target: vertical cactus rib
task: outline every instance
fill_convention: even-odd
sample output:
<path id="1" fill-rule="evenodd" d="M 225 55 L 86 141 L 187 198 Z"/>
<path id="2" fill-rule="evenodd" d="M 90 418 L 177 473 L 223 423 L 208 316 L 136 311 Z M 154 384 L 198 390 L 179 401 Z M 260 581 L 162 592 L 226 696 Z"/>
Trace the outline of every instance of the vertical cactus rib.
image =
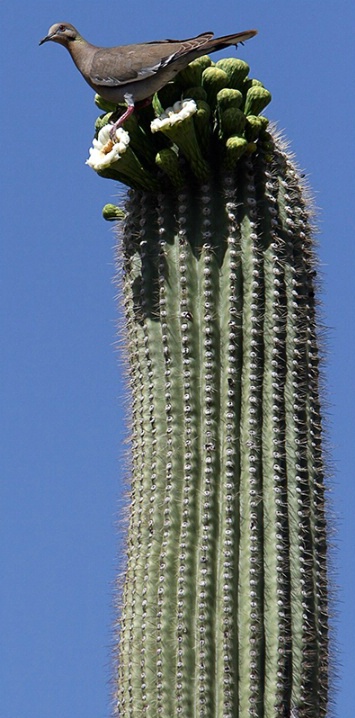
<path id="1" fill-rule="evenodd" d="M 321 605 L 322 597 L 319 591 L 320 583 L 324 589 L 326 578 L 321 558 L 325 556 L 324 495 L 324 486 L 318 494 L 318 488 L 323 480 L 324 472 L 318 444 L 313 442 L 312 435 L 319 420 L 319 413 L 315 422 L 311 410 L 312 402 L 316 397 L 316 405 L 319 412 L 318 385 L 318 374 L 314 375 L 314 369 L 308 349 L 316 346 L 314 322 L 314 291 L 313 286 L 314 262 L 310 239 L 309 225 L 305 220 L 305 207 L 299 192 L 299 184 L 294 168 L 288 165 L 288 172 L 290 179 L 283 198 L 289 235 L 292 239 L 294 255 L 293 262 L 295 274 L 293 281 L 293 306 L 296 310 L 300 327 L 294 339 L 294 362 L 304 364 L 304 372 L 294 372 L 295 406 L 297 411 L 302 411 L 299 420 L 301 432 L 299 442 L 300 468 L 299 472 L 298 501 L 301 520 L 299 525 L 305 529 L 302 560 L 303 564 L 302 589 L 303 629 L 303 679 L 300 715 L 305 716 L 311 710 L 317 710 L 319 715 L 323 716 L 326 709 L 324 698 L 327 692 L 323 682 L 324 666 L 327 662 L 327 631 L 324 632 L 324 625 Z M 317 541 L 317 516 L 321 520 L 322 548 Z"/>
<path id="2" fill-rule="evenodd" d="M 288 315 L 286 327 L 286 345 L 287 371 L 285 389 L 286 431 L 286 457 L 290 542 L 291 610 L 293 670 L 292 683 L 292 703 L 296 706 L 304 705 L 308 669 L 306 655 L 314 640 L 313 625 L 307 625 L 310 618 L 311 607 L 308 602 L 310 597 L 306 569 L 308 547 L 309 509 L 309 498 L 307 470 L 304 459 L 305 433 L 305 415 L 304 398 L 305 394 L 304 375 L 306 369 L 302 345 L 304 345 L 304 319 L 301 314 L 301 322 L 297 313 L 302 301 L 298 288 L 298 282 L 294 275 L 291 259 L 285 271 L 287 291 Z M 292 252 L 291 242 L 288 248 Z"/>
<path id="3" fill-rule="evenodd" d="M 198 272 L 200 315 L 200 359 L 201 421 L 200 446 L 201 456 L 201 485 L 199 517 L 200 531 L 200 543 L 198 555 L 197 578 L 197 629 L 198 651 L 198 698 L 197 715 L 206 718 L 213 715 L 218 685 L 215 679 L 216 652 L 218 645 L 218 630 L 216 626 L 216 604 L 218 587 L 216 578 L 219 525 L 220 464 L 219 447 L 219 404 L 220 364 L 219 360 L 220 344 L 218 315 L 219 307 L 219 267 L 213 243 L 212 218 L 212 198 L 211 187 L 205 183 L 201 188 L 200 203 L 201 221 L 201 238 L 202 246 L 198 246 L 199 260 Z"/>
<path id="4" fill-rule="evenodd" d="M 223 632 L 221 666 L 217 666 L 218 684 L 223 686 L 222 696 L 217 705 L 217 715 L 233 718 L 238 714 L 238 621 L 239 533 L 240 441 L 239 431 L 241 407 L 242 328 L 241 255 L 241 242 L 238 218 L 238 201 L 235 190 L 235 182 L 233 176 L 227 175 L 224 180 L 224 196 L 227 224 L 226 250 L 221 272 L 220 322 L 221 342 L 221 417 L 225 417 L 220 423 L 221 474 L 224 478 L 221 483 L 221 519 L 220 546 L 221 558 L 218 578 L 221 624 L 220 628 Z"/>
<path id="5" fill-rule="evenodd" d="M 157 620 L 156 609 L 158 596 L 156 579 L 159 574 L 159 561 L 162 524 L 161 497 L 165 490 L 166 421 L 164 371 L 162 348 L 162 335 L 161 324 L 157 320 L 159 308 L 156 284 L 159 264 L 159 244 L 152 246 L 148 241 L 149 234 L 156 231 L 156 216 L 149 196 L 144 192 L 141 201 L 140 237 L 139 247 L 142 265 L 140 289 L 138 299 L 143 318 L 142 327 L 142 345 L 146 376 L 146 386 L 144 412 L 145 433 L 150 439 L 146 448 L 149 459 L 143 469 L 144 502 L 145 506 L 144 523 L 145 541 L 142 553 L 143 570 L 141 598 L 142 602 L 141 684 L 143 713 L 149 714 L 150 707 L 156 703 L 156 688 L 155 673 L 157 642 Z"/>
<path id="6" fill-rule="evenodd" d="M 242 288 L 243 294 L 242 322 L 243 326 L 243 363 L 241 381 L 241 415 L 240 426 L 241 460 L 240 497 L 239 597 L 238 613 L 239 629 L 239 644 L 240 716 L 262 716 L 263 709 L 261 699 L 263 691 L 262 663 L 263 659 L 262 620 L 262 543 L 261 533 L 262 523 L 260 518 L 261 504 L 261 472 L 260 455 L 261 441 L 260 420 L 261 394 L 263 370 L 262 325 L 264 312 L 263 301 L 263 272 L 260 251 L 258 243 L 254 172 L 252 162 L 247 160 L 243 169 L 243 195 L 241 227 Z"/>
<path id="7" fill-rule="evenodd" d="M 285 343 L 285 302 L 284 245 L 278 219 L 277 195 L 278 183 L 262 155 L 259 162 L 258 183 L 262 188 L 259 212 L 264 248 L 265 313 L 263 330 L 264 336 L 263 418 L 262 435 L 263 491 L 264 561 L 264 609 L 265 665 L 264 718 L 282 717 L 291 707 L 286 693 L 290 663 L 289 571 L 288 566 L 289 545 L 285 472 L 285 417 L 283 412 L 286 368 Z"/>
<path id="8" fill-rule="evenodd" d="M 196 579 L 199 526 L 198 516 L 199 506 L 201 462 L 199 447 L 201 405 L 199 388 L 200 331 L 199 305 L 196 260 L 190 241 L 191 216 L 193 209 L 191 198 L 185 190 L 178 195 L 177 221 L 178 231 L 176 239 L 178 250 L 180 317 L 183 393 L 181 411 L 183 424 L 182 433 L 183 480 L 182 495 L 182 518 L 179 539 L 179 559 L 177 576 L 178 610 L 178 621 L 176 639 L 177 663 L 177 716 L 195 715 L 197 702 L 196 689 L 196 653 L 198 639 L 196 625 Z"/>
<path id="9" fill-rule="evenodd" d="M 176 347 L 181 343 L 179 312 L 179 299 L 175 290 L 178 280 L 176 269 L 177 265 L 177 246 L 174 240 L 175 227 L 171 204 L 161 192 L 158 197 L 158 228 L 160 249 L 159 272 L 159 302 L 162 332 L 162 344 L 165 368 L 166 456 L 166 479 L 165 494 L 162 492 L 162 502 L 159 507 L 163 515 L 163 530 L 160 555 L 158 596 L 157 605 L 157 656 L 156 665 L 157 687 L 157 713 L 161 714 L 164 710 L 169 714 L 174 715 L 176 711 L 176 690 L 171 689 L 176 682 L 177 662 L 174 644 L 177 627 L 177 592 L 176 579 L 179 544 L 178 538 L 181 527 L 182 479 L 183 468 L 181 434 L 182 423 L 179 408 L 182 402 L 181 361 L 181 353 L 176 351 Z M 170 268 L 166 277 L 166 267 Z"/>

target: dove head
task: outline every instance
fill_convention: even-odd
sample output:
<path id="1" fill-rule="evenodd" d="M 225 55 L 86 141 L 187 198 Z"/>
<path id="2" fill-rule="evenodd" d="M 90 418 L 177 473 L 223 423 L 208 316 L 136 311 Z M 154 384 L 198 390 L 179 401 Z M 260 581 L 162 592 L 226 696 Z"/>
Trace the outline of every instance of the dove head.
<path id="1" fill-rule="evenodd" d="M 69 44 L 73 41 L 77 40 L 82 39 L 80 35 L 74 26 L 68 23 L 54 23 L 49 29 L 48 34 L 39 42 L 39 46 L 40 45 L 48 41 L 56 42 L 63 45 L 68 48 Z"/>

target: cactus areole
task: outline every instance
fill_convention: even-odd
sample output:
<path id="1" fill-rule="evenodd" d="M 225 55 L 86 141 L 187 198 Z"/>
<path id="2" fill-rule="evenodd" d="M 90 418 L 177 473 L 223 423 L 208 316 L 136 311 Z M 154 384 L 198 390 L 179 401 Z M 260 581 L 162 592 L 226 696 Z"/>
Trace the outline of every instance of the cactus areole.
<path id="1" fill-rule="evenodd" d="M 123 718 L 319 718 L 328 715 L 328 631 L 326 533 L 319 391 L 319 362 L 314 291 L 315 265 L 309 207 L 297 172 L 283 144 L 261 113 L 271 96 L 259 81 L 248 78 L 249 66 L 239 59 L 224 59 L 214 64 L 207 56 L 194 61 L 154 98 L 153 106 L 128 119 L 114 141 L 109 137 L 111 109 L 97 97 L 97 104 L 108 112 L 97 120 L 97 132 L 88 162 L 99 174 L 130 185 L 124 211 L 108 204 L 103 211 L 107 219 L 120 219 L 118 275 L 124 299 L 131 402 L 131 479 L 127 552 L 121 594 L 115 682 L 115 713 Z"/>

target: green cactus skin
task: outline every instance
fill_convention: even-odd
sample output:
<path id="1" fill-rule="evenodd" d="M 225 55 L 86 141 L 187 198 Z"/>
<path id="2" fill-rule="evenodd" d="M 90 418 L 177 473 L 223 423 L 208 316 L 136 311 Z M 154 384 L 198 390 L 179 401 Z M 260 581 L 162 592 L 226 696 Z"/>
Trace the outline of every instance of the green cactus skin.
<path id="1" fill-rule="evenodd" d="M 196 168 L 197 179 L 167 144 L 158 151 L 160 163 L 166 157 L 171 168 L 156 192 L 129 190 L 118 245 L 118 272 L 124 301 L 131 398 L 132 459 L 127 558 L 123 581 L 117 653 L 116 713 L 125 718 L 326 718 L 328 704 L 328 648 L 327 545 L 319 388 L 319 362 L 314 291 L 315 263 L 309 206 L 297 171 L 277 134 L 267 132 L 265 118 L 255 117 L 268 93 L 257 81 L 247 80 L 248 66 L 240 61 L 222 61 L 213 87 L 213 66 L 204 62 L 199 79 L 212 101 L 210 125 L 204 125 L 204 160 L 199 150 L 189 167 Z M 229 157 L 222 116 L 235 103 L 243 152 Z M 236 83 L 232 92 L 221 89 L 222 75 L 228 76 L 229 64 Z M 243 90 L 250 124 L 240 123 L 240 94 Z M 185 81 L 198 83 L 199 67 L 196 60 Z M 208 134 L 213 147 L 220 146 L 219 156 L 206 151 Z M 253 128 L 253 147 L 244 133 Z M 203 180 L 204 161 L 211 169 Z"/>

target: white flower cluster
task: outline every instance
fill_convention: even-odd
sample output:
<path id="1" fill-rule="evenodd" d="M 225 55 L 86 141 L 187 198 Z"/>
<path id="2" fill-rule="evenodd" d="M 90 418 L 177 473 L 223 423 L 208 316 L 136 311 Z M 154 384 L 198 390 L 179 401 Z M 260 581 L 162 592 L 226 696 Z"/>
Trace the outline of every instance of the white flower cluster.
<path id="1" fill-rule="evenodd" d="M 160 116 L 151 122 L 151 131 L 156 132 L 180 122 L 192 116 L 197 111 L 197 107 L 195 101 L 191 99 L 186 99 L 174 103 L 173 107 L 168 107 Z"/>
<path id="2" fill-rule="evenodd" d="M 115 133 L 116 137 L 114 140 L 109 136 L 113 125 L 107 124 L 99 131 L 98 138 L 93 140 L 93 146 L 89 150 L 89 157 L 86 163 L 96 171 L 104 169 L 110 166 L 114 163 L 119 160 L 126 150 L 129 144 L 130 140 L 129 134 L 122 128 L 118 128 Z"/>

